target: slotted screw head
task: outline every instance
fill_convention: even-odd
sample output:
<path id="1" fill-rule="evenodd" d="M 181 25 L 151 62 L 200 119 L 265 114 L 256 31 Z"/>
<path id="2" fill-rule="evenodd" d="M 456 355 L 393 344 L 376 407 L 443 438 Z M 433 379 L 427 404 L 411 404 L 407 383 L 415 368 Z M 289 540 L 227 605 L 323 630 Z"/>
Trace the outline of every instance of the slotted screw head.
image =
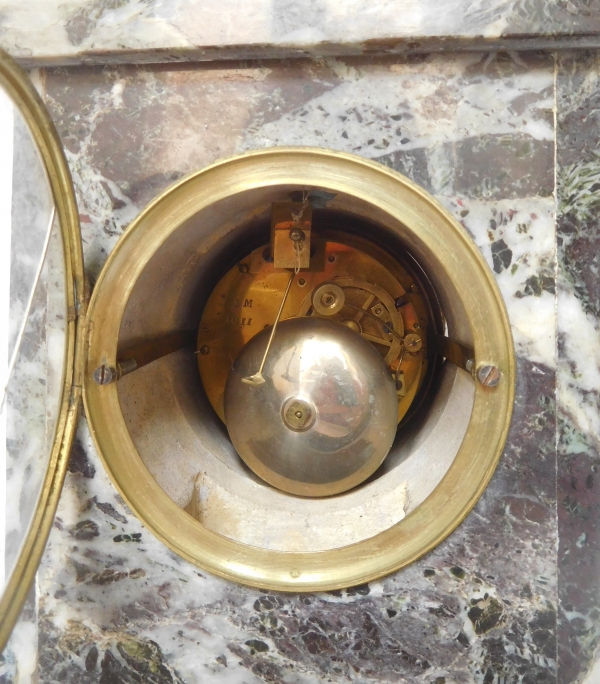
<path id="1" fill-rule="evenodd" d="M 502 373 L 495 365 L 481 365 L 477 372 L 477 377 L 480 383 L 487 387 L 493 387 L 497 386 L 501 379 Z"/>
<path id="2" fill-rule="evenodd" d="M 404 343 L 405 347 L 409 353 L 416 353 L 421 350 L 423 344 L 422 340 L 420 336 L 413 333 L 409 333 L 404 339 Z"/>
<path id="3" fill-rule="evenodd" d="M 103 364 L 95 369 L 93 376 L 96 383 L 100 385 L 106 385 L 116 381 L 118 376 L 117 369 L 109 365 Z"/>

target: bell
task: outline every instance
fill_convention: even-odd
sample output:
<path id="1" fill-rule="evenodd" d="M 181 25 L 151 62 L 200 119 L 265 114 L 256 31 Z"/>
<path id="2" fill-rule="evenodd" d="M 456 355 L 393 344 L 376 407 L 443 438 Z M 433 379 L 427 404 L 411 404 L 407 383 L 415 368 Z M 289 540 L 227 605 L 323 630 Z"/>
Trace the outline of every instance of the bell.
<path id="1" fill-rule="evenodd" d="M 258 384 L 243 382 L 260 366 L 271 332 L 266 328 L 247 343 L 237 358 L 229 375 L 225 391 L 225 420 L 232 443 L 246 464 L 263 480 L 284 491 L 301 496 L 329 496 L 345 491 L 364 481 L 379 467 L 389 451 L 395 437 L 398 420 L 398 399 L 393 378 L 376 348 L 350 328 L 331 319 L 305 317 L 286 320 L 278 326 L 263 369 L 264 383 Z"/>

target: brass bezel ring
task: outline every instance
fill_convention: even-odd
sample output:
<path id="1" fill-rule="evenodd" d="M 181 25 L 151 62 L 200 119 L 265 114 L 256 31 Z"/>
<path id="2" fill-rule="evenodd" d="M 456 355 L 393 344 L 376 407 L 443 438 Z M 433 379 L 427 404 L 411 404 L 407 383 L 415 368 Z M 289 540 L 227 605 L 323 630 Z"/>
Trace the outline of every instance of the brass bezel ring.
<path id="1" fill-rule="evenodd" d="M 48 459 L 47 470 L 30 524 L 15 565 L 0 597 L 0 653 L 2 652 L 18 618 L 38 568 L 54 518 L 61 492 L 78 418 L 81 399 L 80 373 L 83 366 L 80 327 L 76 317 L 85 315 L 86 298 L 79 218 L 70 172 L 59 136 L 45 106 L 26 73 L 4 52 L 0 49 L 0 87 L 7 93 L 26 122 L 36 144 L 46 171 L 53 197 L 62 238 L 65 269 L 65 291 L 67 323 L 65 332 L 66 344 L 64 361 L 62 395 L 52 447 Z"/>
<path id="2" fill-rule="evenodd" d="M 147 528 L 176 553 L 211 573 L 252 586 L 287 591 L 323 591 L 365 583 L 400 569 L 431 550 L 461 523 L 483 492 L 496 467 L 507 436 L 514 399 L 515 363 L 510 327 L 502 296 L 487 264 L 466 231 L 434 198 L 407 178 L 375 162 L 332 150 L 300 148 L 268 148 L 221 161 L 178 182 L 155 199 L 131 224 L 111 254 L 96 286 L 89 309 L 89 353 L 84 385 L 84 399 L 94 439 L 108 473 L 126 502 Z M 472 334 L 478 364 L 491 362 L 503 373 L 502 380 L 494 389 L 475 381 L 473 409 L 466 435 L 450 468 L 430 496 L 402 520 L 380 534 L 350 546 L 312 553 L 290 553 L 267 550 L 240 543 L 210 531 L 176 505 L 164 492 L 145 467 L 131 439 L 120 408 L 116 383 L 99 387 L 92 379 L 93 368 L 115 359 L 122 316 L 136 281 L 155 251 L 183 222 L 213 203 L 249 189 L 282 185 L 314 187 L 359 198 L 400 222 L 437 256 L 447 275 L 462 286 L 458 289 Z"/>

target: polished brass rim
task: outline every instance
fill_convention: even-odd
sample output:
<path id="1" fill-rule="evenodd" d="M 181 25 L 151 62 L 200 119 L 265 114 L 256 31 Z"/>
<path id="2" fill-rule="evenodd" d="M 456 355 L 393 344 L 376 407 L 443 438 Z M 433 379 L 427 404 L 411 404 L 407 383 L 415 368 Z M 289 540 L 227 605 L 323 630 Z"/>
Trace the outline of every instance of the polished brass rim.
<path id="1" fill-rule="evenodd" d="M 344 587 L 369 581 L 405 566 L 433 548 L 460 524 L 482 493 L 497 465 L 508 431 L 514 396 L 515 362 L 509 322 L 500 292 L 486 263 L 465 230 L 429 194 L 403 176 L 376 163 L 347 154 L 312 148 L 274 148 L 249 153 L 219 162 L 176 183 L 156 199 L 134 220 L 111 254 L 97 284 L 89 310 L 89 351 L 84 383 L 84 398 L 93 436 L 109 475 L 132 510 L 156 536 L 181 556 L 215 574 L 253 586 L 290 591 L 312 591 Z M 469 428 L 453 464 L 432 494 L 403 520 L 379 535 L 344 548 L 312 553 L 284 553 L 248 546 L 207 530 L 168 497 L 146 469 L 128 433 L 120 408 L 116 384 L 97 386 L 90 375 L 95 367 L 116 361 L 118 335 L 125 307 L 136 280 L 154 253 L 174 230 L 197 212 L 222 199 L 253 188 L 284 184 L 320 188 L 357 197 L 398 220 L 438 257 L 442 267 L 453 280 L 462 284 L 459 295 L 469 319 L 478 365 L 492 363 L 502 371 L 502 380 L 494 389 L 477 383 Z"/>
<path id="2" fill-rule="evenodd" d="M 83 368 L 81 344 L 82 337 L 78 335 L 77 317 L 84 314 L 86 302 L 79 219 L 71 177 L 61 142 L 46 108 L 27 75 L 7 54 L 0 50 L 0 87 L 4 89 L 25 119 L 37 145 L 45 166 L 54 200 L 63 240 L 68 314 L 62 396 L 53 445 L 46 474 L 31 523 L 17 561 L 0 600 L 0 652 L 3 650 L 25 601 L 43 553 L 61 492 L 76 425 L 81 397 L 80 373 L 75 370 Z"/>

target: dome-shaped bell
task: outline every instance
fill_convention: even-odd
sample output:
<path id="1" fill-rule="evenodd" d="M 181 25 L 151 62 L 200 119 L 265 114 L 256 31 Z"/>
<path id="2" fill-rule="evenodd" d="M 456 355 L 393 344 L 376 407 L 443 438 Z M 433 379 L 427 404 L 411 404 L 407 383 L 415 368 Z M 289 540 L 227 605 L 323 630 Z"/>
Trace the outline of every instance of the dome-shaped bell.
<path id="1" fill-rule="evenodd" d="M 345 491 L 361 483 L 379 467 L 393 443 L 398 421 L 398 399 L 393 379 L 381 356 L 372 345 L 348 327 L 328 319 L 301 317 L 282 321 L 277 328 L 263 370 L 264 384 L 248 384 L 242 380 L 253 375 L 260 366 L 270 333 L 269 329 L 264 330 L 249 341 L 239 354 L 229 375 L 225 391 L 225 418 L 230 437 L 240 456 L 256 474 L 279 489 L 302 496 L 327 496 Z"/>

